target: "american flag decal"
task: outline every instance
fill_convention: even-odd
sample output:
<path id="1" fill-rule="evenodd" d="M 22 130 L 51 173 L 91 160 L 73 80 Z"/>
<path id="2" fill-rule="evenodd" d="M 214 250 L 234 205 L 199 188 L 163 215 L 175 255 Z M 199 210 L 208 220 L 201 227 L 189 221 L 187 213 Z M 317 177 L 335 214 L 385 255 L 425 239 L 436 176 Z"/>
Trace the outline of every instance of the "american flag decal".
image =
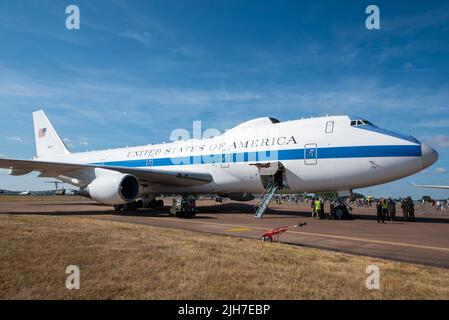
<path id="1" fill-rule="evenodd" d="M 47 129 L 45 128 L 41 129 L 39 129 L 38 134 L 38 138 L 42 138 L 45 137 Z"/>

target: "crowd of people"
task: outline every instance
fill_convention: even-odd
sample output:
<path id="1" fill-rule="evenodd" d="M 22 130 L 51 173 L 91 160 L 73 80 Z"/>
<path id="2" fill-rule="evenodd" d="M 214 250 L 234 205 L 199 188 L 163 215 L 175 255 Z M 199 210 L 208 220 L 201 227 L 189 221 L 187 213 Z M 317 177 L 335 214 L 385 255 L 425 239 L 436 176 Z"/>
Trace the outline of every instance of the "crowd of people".
<path id="1" fill-rule="evenodd" d="M 387 221 L 395 221 L 397 217 L 396 213 L 397 211 L 397 204 L 399 203 L 402 210 L 402 214 L 404 221 L 413 222 L 415 221 L 415 205 L 411 197 L 407 197 L 399 200 L 398 199 L 398 203 L 392 198 L 381 198 L 373 201 L 373 205 L 375 205 L 377 210 L 377 223 L 384 223 Z M 330 210 L 329 214 L 325 214 L 324 207 L 325 201 L 321 198 L 313 198 L 310 204 L 312 214 L 312 218 L 321 219 L 326 219 L 324 218 L 332 219 L 332 215 L 334 214 L 334 204 L 332 201 L 330 205 Z M 372 206 L 368 201 L 362 205 L 365 206 Z M 351 215 L 350 212 L 347 214 Z"/>
<path id="2" fill-rule="evenodd" d="M 439 212 L 442 214 L 443 214 L 449 211 L 449 199 L 445 200 L 439 200 L 431 199 L 431 200 L 427 202 L 424 199 L 419 203 L 420 207 L 424 207 L 427 205 L 429 205 L 434 208 Z"/>
<path id="3" fill-rule="evenodd" d="M 449 198 L 447 201 L 443 201 L 437 200 L 435 205 L 438 212 L 439 210 L 441 213 L 445 213 L 447 210 L 448 205 L 449 207 Z"/>
<path id="4" fill-rule="evenodd" d="M 376 204 L 377 214 L 377 222 L 380 223 L 380 222 L 385 223 L 386 220 L 392 221 L 396 221 L 396 202 L 391 198 L 386 199 L 385 198 L 378 199 Z M 415 216 L 414 203 L 410 196 L 406 198 L 400 200 L 404 220 L 411 222 L 415 221 Z"/>
<path id="5" fill-rule="evenodd" d="M 374 197 L 369 197 L 367 198 L 358 198 L 351 201 L 350 202 L 351 205 L 359 207 L 372 207 L 375 201 Z"/>
<path id="6" fill-rule="evenodd" d="M 296 194 L 276 195 L 275 200 L 278 205 L 284 202 L 297 203 L 309 203 L 310 205 L 312 218 L 321 219 L 351 219 L 352 215 L 351 211 L 353 207 L 357 207 L 366 208 L 375 207 L 377 212 L 377 223 L 385 223 L 388 221 L 395 221 L 400 214 L 396 213 L 402 211 L 402 217 L 404 221 L 415 222 L 415 205 L 420 213 L 423 207 L 431 207 L 442 214 L 449 212 L 449 199 L 443 200 L 424 199 L 417 201 L 413 201 L 411 197 L 395 199 L 391 198 L 383 198 L 377 199 L 371 196 L 363 198 L 348 199 L 344 206 L 336 200 L 331 200 L 318 196 L 311 198 Z M 342 209 L 347 205 L 348 210 L 333 210 L 340 204 Z M 428 213 L 428 210 L 423 211 Z"/>

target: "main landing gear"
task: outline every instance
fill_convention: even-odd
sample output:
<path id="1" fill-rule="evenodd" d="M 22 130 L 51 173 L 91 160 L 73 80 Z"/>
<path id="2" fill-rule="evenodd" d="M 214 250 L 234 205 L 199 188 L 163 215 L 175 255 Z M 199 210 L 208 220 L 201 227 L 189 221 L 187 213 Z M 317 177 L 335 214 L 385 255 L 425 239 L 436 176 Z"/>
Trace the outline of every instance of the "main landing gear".
<path id="1" fill-rule="evenodd" d="M 172 203 L 172 205 L 170 209 L 170 214 L 173 216 L 184 218 L 193 218 L 196 214 L 197 212 L 196 201 L 194 196 L 190 195 L 191 196 L 182 196 L 175 198 L 173 198 Z"/>
<path id="2" fill-rule="evenodd" d="M 119 212 L 129 212 L 138 210 L 140 208 L 163 208 L 164 204 L 163 200 L 159 199 L 159 200 L 154 199 L 150 200 L 146 199 L 138 199 L 140 200 L 136 200 L 129 203 L 117 205 L 114 206 L 114 211 Z"/>

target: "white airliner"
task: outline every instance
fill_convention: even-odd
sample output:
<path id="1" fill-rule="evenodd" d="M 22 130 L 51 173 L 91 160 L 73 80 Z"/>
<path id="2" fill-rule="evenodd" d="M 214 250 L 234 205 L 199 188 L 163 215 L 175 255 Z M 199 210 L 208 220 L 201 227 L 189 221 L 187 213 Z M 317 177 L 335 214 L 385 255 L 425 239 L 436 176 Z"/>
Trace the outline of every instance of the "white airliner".
<path id="1" fill-rule="evenodd" d="M 263 194 L 271 184 L 279 186 L 278 192 L 290 193 L 335 191 L 347 192 L 353 189 L 385 183 L 411 175 L 428 167 L 438 160 L 438 152 L 412 137 L 381 129 L 364 119 L 345 116 L 331 116 L 283 122 L 267 117 L 247 121 L 227 131 L 223 134 L 209 139 L 180 141 L 164 144 L 81 153 L 70 153 L 42 110 L 33 113 L 37 155 L 33 160 L 0 159 L 0 167 L 10 169 L 10 175 L 23 175 L 35 171 L 40 172 L 40 177 L 51 177 L 80 188 L 81 193 L 100 203 L 117 206 L 131 203 L 140 198 L 152 199 L 159 194 L 218 194 L 242 201 L 252 199 L 252 194 Z"/>

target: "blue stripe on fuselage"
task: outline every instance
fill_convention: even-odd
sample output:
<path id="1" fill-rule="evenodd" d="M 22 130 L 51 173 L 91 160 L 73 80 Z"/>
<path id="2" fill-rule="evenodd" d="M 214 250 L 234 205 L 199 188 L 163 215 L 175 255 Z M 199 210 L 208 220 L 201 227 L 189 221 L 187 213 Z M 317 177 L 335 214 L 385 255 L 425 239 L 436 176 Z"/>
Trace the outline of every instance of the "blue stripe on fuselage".
<path id="1" fill-rule="evenodd" d="M 304 160 L 305 149 L 300 149 L 289 149 L 269 151 L 259 151 L 235 153 L 231 153 L 177 157 L 155 158 L 149 160 L 145 159 L 114 161 L 91 164 L 98 165 L 125 167 L 160 167 L 178 165 L 190 165 L 222 163 L 259 162 L 261 161 Z M 378 146 L 362 146 L 340 147 L 317 148 L 316 155 L 318 159 L 333 159 L 356 158 L 385 157 L 421 157 L 421 145 L 380 145 Z"/>

